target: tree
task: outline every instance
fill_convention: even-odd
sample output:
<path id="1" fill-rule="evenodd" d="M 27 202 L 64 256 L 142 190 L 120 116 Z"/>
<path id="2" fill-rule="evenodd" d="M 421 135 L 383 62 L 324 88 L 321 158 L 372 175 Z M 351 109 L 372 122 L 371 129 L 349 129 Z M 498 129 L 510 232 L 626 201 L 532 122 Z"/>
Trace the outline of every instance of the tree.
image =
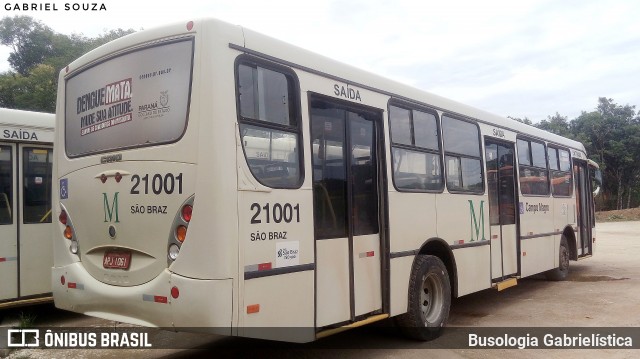
<path id="1" fill-rule="evenodd" d="M 15 108 L 26 110 L 49 112 L 55 112 L 56 93 L 57 87 L 55 79 L 56 77 L 56 71 L 51 65 L 39 64 L 29 71 L 27 77 L 17 73 L 7 73 L 0 75 L 0 103 L 2 107 Z"/>
<path id="2" fill-rule="evenodd" d="M 541 121 L 540 123 L 536 124 L 536 127 L 547 131 L 553 133 L 566 137 L 571 137 L 570 124 L 566 116 L 562 116 L 557 112 L 552 116 L 548 116 L 547 119 Z"/>
<path id="3" fill-rule="evenodd" d="M 618 105 L 611 99 L 601 97 L 596 110 L 588 113 L 583 111 L 580 116 L 571 122 L 571 132 L 576 139 L 584 143 L 588 153 L 595 154 L 596 160 L 599 164 L 604 176 L 604 191 L 603 196 L 606 200 L 610 198 L 605 205 L 610 208 L 621 209 L 625 207 L 623 195 L 627 195 L 627 208 L 631 203 L 631 194 L 637 192 L 638 178 L 640 174 L 640 120 L 635 113 L 635 106 L 626 105 L 622 106 Z"/>
<path id="4" fill-rule="evenodd" d="M 110 41 L 133 32 L 133 29 L 125 30 L 121 29 L 111 30 L 92 39 L 80 34 L 68 35 L 57 33 L 44 24 L 28 16 L 16 16 L 14 17 L 4 17 L 0 22 L 0 42 L 4 45 L 11 47 L 12 51 L 8 59 L 12 71 L 0 74 L 0 106 L 10 108 L 49 112 L 55 112 L 55 108 L 58 73 L 71 62 L 85 53 L 97 47 Z"/>
<path id="5" fill-rule="evenodd" d="M 518 122 L 523 123 L 528 125 L 532 125 L 532 121 L 527 117 L 525 117 L 522 119 L 517 117 L 507 116 L 507 118 L 514 120 Z"/>
<path id="6" fill-rule="evenodd" d="M 29 70 L 41 63 L 47 58 L 54 54 L 53 41 L 54 33 L 50 28 L 28 16 L 16 16 L 14 17 L 5 17 L 0 22 L 0 42 L 4 45 L 12 48 L 12 52 L 9 56 L 8 61 L 12 68 L 20 74 L 24 76 L 28 75 Z"/>

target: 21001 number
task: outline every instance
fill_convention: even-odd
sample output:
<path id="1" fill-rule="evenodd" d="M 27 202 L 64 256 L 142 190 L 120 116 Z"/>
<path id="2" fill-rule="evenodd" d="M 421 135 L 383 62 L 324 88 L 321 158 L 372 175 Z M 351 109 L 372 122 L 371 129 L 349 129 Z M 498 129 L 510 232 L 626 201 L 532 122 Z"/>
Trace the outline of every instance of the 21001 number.
<path id="1" fill-rule="evenodd" d="M 151 193 L 158 195 L 163 193 L 168 194 L 173 194 L 176 190 L 178 194 L 182 194 L 182 184 L 183 174 L 179 173 L 177 176 L 170 173 L 165 175 L 159 174 L 150 175 L 148 174 L 141 176 L 136 174 L 131 177 L 131 181 L 133 185 L 130 192 L 132 194 L 140 194 L 141 190 L 145 194 L 149 194 L 151 189 Z M 141 187 L 139 191 L 138 187 Z"/>
<path id="2" fill-rule="evenodd" d="M 268 203 L 263 206 L 257 203 L 252 203 L 251 207 L 251 211 L 256 211 L 251 219 L 251 224 L 267 223 L 283 223 L 300 222 L 300 208 L 299 204 L 293 205 L 289 203 L 282 204 L 276 203 L 272 205 Z"/>

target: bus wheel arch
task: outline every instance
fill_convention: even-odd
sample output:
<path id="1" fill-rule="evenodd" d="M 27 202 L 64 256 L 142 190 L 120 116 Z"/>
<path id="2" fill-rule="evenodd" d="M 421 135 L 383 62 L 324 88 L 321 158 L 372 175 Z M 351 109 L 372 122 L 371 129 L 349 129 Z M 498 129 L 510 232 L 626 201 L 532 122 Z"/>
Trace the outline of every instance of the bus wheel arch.
<path id="1" fill-rule="evenodd" d="M 567 226 L 564 230 L 562 235 L 566 240 L 568 244 L 568 247 L 571 261 L 572 260 L 577 261 L 578 257 L 577 256 L 577 248 L 575 232 L 571 226 Z"/>
<path id="2" fill-rule="evenodd" d="M 569 264 L 571 256 L 570 244 L 563 233 L 559 246 L 559 263 L 558 267 L 548 271 L 544 273 L 547 280 L 554 281 L 563 281 L 568 278 L 569 270 Z"/>
<path id="3" fill-rule="evenodd" d="M 452 254 L 447 244 L 439 239 L 433 239 L 425 242 L 414 259 L 410 276 L 407 297 L 407 312 L 396 318 L 396 323 L 404 334 L 413 339 L 424 341 L 435 339 L 441 334 L 449 315 L 454 285 L 455 262 Z"/>
<path id="4" fill-rule="evenodd" d="M 420 255 L 432 255 L 438 257 L 444 264 L 447 270 L 449 277 L 452 296 L 454 298 L 458 296 L 457 279 L 457 268 L 454 255 L 449 245 L 443 240 L 439 238 L 431 238 L 424 242 L 418 253 Z"/>

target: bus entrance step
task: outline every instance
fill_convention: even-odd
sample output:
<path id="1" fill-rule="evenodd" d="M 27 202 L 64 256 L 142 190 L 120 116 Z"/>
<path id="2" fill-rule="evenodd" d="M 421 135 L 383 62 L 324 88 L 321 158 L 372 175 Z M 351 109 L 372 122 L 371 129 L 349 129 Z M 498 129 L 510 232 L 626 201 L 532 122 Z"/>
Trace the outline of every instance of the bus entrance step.
<path id="1" fill-rule="evenodd" d="M 517 278 L 513 277 L 512 278 L 508 278 L 500 282 L 494 283 L 493 286 L 495 288 L 499 291 L 501 291 L 510 287 L 516 286 L 517 284 Z"/>

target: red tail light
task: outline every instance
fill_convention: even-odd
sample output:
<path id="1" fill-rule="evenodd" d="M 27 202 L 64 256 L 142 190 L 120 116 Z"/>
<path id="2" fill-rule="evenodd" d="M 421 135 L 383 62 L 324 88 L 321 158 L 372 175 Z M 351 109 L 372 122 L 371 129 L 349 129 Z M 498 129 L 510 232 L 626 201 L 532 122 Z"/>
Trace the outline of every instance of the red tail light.
<path id="1" fill-rule="evenodd" d="M 183 206 L 181 212 L 183 220 L 188 223 L 190 222 L 192 215 L 192 206 L 187 204 L 188 205 Z"/>
<path id="2" fill-rule="evenodd" d="M 68 220 L 67 214 L 66 211 L 62 210 L 59 216 L 59 221 L 64 225 L 66 225 Z"/>

